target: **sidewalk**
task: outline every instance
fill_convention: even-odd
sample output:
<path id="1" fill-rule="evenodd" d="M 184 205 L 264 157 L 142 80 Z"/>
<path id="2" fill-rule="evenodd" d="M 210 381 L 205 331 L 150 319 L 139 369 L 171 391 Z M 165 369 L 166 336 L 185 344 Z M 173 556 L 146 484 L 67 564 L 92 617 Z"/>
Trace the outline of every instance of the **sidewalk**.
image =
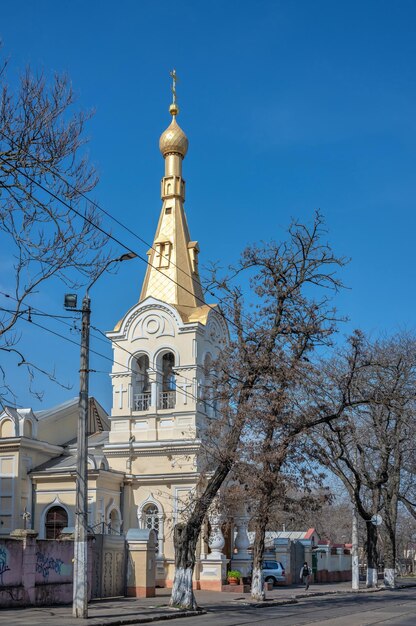
<path id="1" fill-rule="evenodd" d="M 89 603 L 89 617 L 87 621 L 72 618 L 72 607 L 66 606 L 4 609 L 0 609 L 0 622 L 6 626 L 76 626 L 83 623 L 93 626 L 120 626 L 130 624 L 147 623 L 164 619 L 197 616 L 199 612 L 179 611 L 168 607 L 171 592 L 167 589 L 156 589 L 157 594 L 155 598 L 124 598 L 97 600 Z M 326 584 L 315 584 L 306 592 L 302 586 L 280 587 L 266 593 L 267 601 L 261 605 L 295 603 L 302 598 L 323 595 L 353 593 L 349 582 Z M 223 609 L 225 605 L 229 606 L 238 605 L 253 605 L 248 594 L 210 592 L 206 591 L 196 591 L 195 595 L 198 603 L 202 609 L 212 611 Z M 399 580 L 399 586 L 416 586 L 416 580 Z M 384 588 L 368 590 L 363 586 L 359 593 L 366 593 L 380 591 Z"/>

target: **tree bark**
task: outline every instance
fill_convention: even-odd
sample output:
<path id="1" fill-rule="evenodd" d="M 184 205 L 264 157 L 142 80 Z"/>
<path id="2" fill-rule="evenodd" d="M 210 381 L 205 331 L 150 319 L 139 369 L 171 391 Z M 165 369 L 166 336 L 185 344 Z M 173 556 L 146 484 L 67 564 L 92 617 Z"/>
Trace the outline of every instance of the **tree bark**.
<path id="1" fill-rule="evenodd" d="M 194 594 L 192 582 L 195 563 L 196 548 L 200 530 L 195 525 L 185 524 L 176 524 L 174 531 L 175 559 L 175 574 L 170 602 L 170 606 L 179 607 L 194 610 L 198 608 Z"/>
<path id="2" fill-rule="evenodd" d="M 228 432 L 224 442 L 225 455 L 219 460 L 216 469 L 209 480 L 203 493 L 196 499 L 194 508 L 187 522 L 183 524 L 177 524 L 174 533 L 175 561 L 175 573 L 171 597 L 169 606 L 186 609 L 196 609 L 197 605 L 192 588 L 192 580 L 196 558 L 195 554 L 198 541 L 204 519 L 215 497 L 230 471 L 233 465 L 235 452 L 238 446 L 242 430 L 245 424 L 245 417 L 239 413 L 240 406 L 245 407 L 256 381 L 256 375 L 250 375 L 241 390 L 237 410 L 237 416 L 232 427 Z"/>
<path id="3" fill-rule="evenodd" d="M 265 600 L 264 582 L 264 578 L 262 574 L 262 564 L 265 542 L 265 536 L 268 520 L 268 516 L 263 514 L 264 507 L 262 507 L 262 511 L 258 514 L 255 526 L 255 537 L 253 553 L 253 564 L 251 590 L 251 598 L 256 601 L 260 602 Z"/>
<path id="4" fill-rule="evenodd" d="M 203 494 L 196 502 L 194 509 L 189 519 L 186 523 L 176 525 L 174 532 L 175 562 L 175 573 L 171 597 L 169 605 L 173 607 L 193 610 L 198 608 L 192 589 L 192 581 L 196 557 L 196 549 L 201 529 L 205 516 L 217 493 L 231 469 L 231 462 L 223 460 L 219 465 L 209 481 Z"/>
<path id="5" fill-rule="evenodd" d="M 377 563 L 378 559 L 377 548 L 377 527 L 370 522 L 372 521 L 366 520 L 367 544 L 367 577 L 366 584 L 367 588 L 377 587 L 378 581 L 378 572 Z"/>
<path id="6" fill-rule="evenodd" d="M 396 558 L 396 537 L 397 515 L 397 491 L 390 500 L 386 502 L 386 508 L 389 507 L 388 511 L 386 510 L 385 518 L 384 549 L 384 585 L 390 588 L 395 588 L 396 584 L 395 576 Z"/>

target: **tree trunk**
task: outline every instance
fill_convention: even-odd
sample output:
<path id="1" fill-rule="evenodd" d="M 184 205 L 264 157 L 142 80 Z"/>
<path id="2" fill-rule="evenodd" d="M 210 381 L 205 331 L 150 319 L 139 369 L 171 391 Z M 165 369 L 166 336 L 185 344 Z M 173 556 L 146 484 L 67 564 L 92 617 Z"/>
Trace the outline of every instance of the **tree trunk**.
<path id="1" fill-rule="evenodd" d="M 396 536 L 398 503 L 398 495 L 400 487 L 400 481 L 402 465 L 402 456 L 399 449 L 395 451 L 395 463 L 390 469 L 390 481 L 383 491 L 384 503 L 384 522 L 385 526 L 384 541 L 384 583 L 387 588 L 395 588 L 396 584 L 396 576 L 395 572 L 396 564 Z M 395 440 L 399 439 L 397 431 Z"/>
<path id="2" fill-rule="evenodd" d="M 231 469 L 231 464 L 229 460 L 220 463 L 208 483 L 203 494 L 196 500 L 193 512 L 186 523 L 176 524 L 174 532 L 175 562 L 175 573 L 171 597 L 169 606 L 193 610 L 198 608 L 192 589 L 192 580 L 195 563 L 196 548 L 205 516 L 217 493 Z"/>
<path id="3" fill-rule="evenodd" d="M 376 587 L 378 582 L 378 571 L 377 567 L 378 563 L 377 546 L 377 527 L 369 521 L 366 521 L 367 541 L 367 577 L 366 584 L 367 588 Z"/>
<path id="4" fill-rule="evenodd" d="M 358 519 L 357 510 L 354 502 L 353 506 L 352 525 L 352 586 L 352 590 L 357 591 L 359 590 L 359 567 L 358 538 Z"/>
<path id="5" fill-rule="evenodd" d="M 196 548 L 201 528 L 189 522 L 186 524 L 176 524 L 174 531 L 175 559 L 175 573 L 170 602 L 170 606 L 192 610 L 196 610 L 198 606 L 194 595 L 192 582 L 195 563 Z"/>
<path id="6" fill-rule="evenodd" d="M 386 587 L 395 588 L 396 584 L 395 577 L 396 553 L 396 545 L 395 528 L 396 524 L 394 522 L 394 527 L 390 527 L 390 520 L 387 515 L 385 521 L 386 527 L 386 531 L 384 535 L 384 583 Z"/>
<path id="7" fill-rule="evenodd" d="M 195 565 L 195 556 L 197 544 L 203 522 L 208 510 L 220 488 L 227 477 L 233 465 L 233 455 L 237 448 L 245 421 L 244 417 L 239 416 L 230 430 L 224 442 L 224 448 L 227 452 L 227 456 L 220 460 L 203 493 L 196 499 L 193 511 L 185 524 L 176 524 L 174 534 L 175 560 L 175 573 L 171 597 L 169 605 L 173 607 L 178 607 L 184 609 L 196 609 L 197 605 L 192 588 L 192 578 Z M 252 376 L 243 389 L 239 402 L 244 407 L 255 382 L 255 376 Z"/>
<path id="8" fill-rule="evenodd" d="M 265 541 L 265 535 L 268 519 L 267 515 L 264 515 L 259 512 L 255 526 L 255 536 L 253 554 L 253 567 L 252 572 L 251 595 L 252 599 L 260 602 L 265 600 L 264 579 L 262 573 L 262 563 Z M 260 507 L 261 512 L 265 507 Z"/>

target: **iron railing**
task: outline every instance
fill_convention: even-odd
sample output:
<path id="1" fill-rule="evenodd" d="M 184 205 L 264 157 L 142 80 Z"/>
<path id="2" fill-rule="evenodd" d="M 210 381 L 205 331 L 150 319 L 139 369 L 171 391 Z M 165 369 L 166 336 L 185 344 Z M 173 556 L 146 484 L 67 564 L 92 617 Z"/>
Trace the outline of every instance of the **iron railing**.
<path id="1" fill-rule="evenodd" d="M 147 411 L 149 408 L 151 400 L 151 393 L 149 392 L 145 392 L 143 393 L 135 394 L 134 397 L 134 410 L 137 411 Z"/>
<path id="2" fill-rule="evenodd" d="M 176 395 L 175 391 L 164 391 L 159 393 L 159 403 L 158 408 L 161 409 L 172 409 L 175 407 Z"/>

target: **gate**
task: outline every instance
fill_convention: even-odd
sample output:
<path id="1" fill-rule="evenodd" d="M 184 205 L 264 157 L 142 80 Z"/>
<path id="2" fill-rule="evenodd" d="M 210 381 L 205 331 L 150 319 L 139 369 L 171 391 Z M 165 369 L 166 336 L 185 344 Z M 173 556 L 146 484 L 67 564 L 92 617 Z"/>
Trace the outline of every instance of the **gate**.
<path id="1" fill-rule="evenodd" d="M 295 540 L 296 541 L 292 541 L 291 548 L 291 570 L 293 577 L 292 583 L 299 583 L 299 574 L 304 562 L 304 548 L 303 544 L 299 541 Z"/>
<path id="2" fill-rule="evenodd" d="M 101 534 L 94 537 L 95 541 L 92 550 L 93 555 L 92 588 L 92 598 L 100 598 L 120 596 L 124 596 L 126 587 L 126 544 L 124 536 Z"/>

